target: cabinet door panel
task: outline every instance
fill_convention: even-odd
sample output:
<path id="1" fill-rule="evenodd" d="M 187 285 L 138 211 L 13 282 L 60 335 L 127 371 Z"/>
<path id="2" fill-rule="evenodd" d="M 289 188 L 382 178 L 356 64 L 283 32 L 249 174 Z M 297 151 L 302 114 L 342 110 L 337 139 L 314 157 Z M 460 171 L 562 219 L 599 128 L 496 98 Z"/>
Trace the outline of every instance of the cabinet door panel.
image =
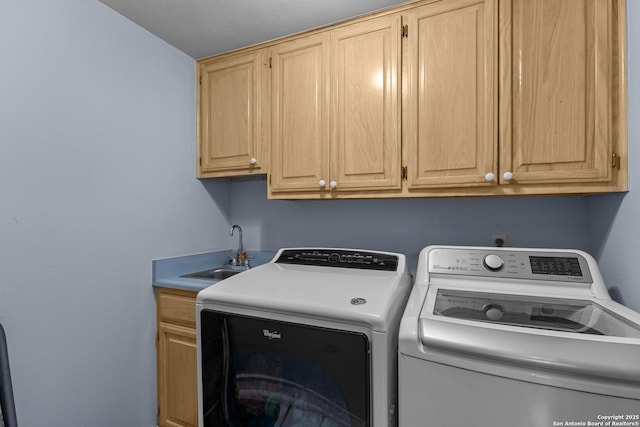
<path id="1" fill-rule="evenodd" d="M 159 335 L 159 382 L 158 386 L 160 391 L 159 399 L 160 415 L 160 426 L 172 426 L 195 427 L 198 423 L 197 370 L 196 331 L 192 329 L 163 323 L 159 323 L 158 331 Z"/>
<path id="2" fill-rule="evenodd" d="M 261 77 L 263 62 L 261 50 L 241 55 L 203 63 L 200 72 L 201 79 L 200 118 L 200 171 L 205 173 L 238 169 L 247 169 L 256 170 L 260 168 L 261 153 L 258 152 L 261 135 Z M 258 163 L 252 164 L 251 158 L 257 159 Z"/>
<path id="3" fill-rule="evenodd" d="M 506 82 L 502 96 L 504 102 L 501 113 L 504 125 L 501 163 L 504 171 L 513 171 L 514 183 L 551 183 L 610 180 L 612 175 L 610 157 L 612 152 L 611 103 L 610 85 L 612 75 L 611 38 L 612 0 L 510 0 L 503 3 L 500 12 L 504 30 L 503 48 L 504 56 L 501 65 L 502 78 Z"/>
<path id="4" fill-rule="evenodd" d="M 327 109 L 328 37 L 325 33 L 320 35 L 284 43 L 273 48 L 272 56 L 272 89 L 272 113 L 273 123 L 271 192 L 287 191 L 321 190 L 319 180 L 328 181 L 328 118 Z"/>
<path id="5" fill-rule="evenodd" d="M 400 187 L 400 92 L 398 88 L 399 70 L 401 54 L 401 17 L 397 14 L 348 26 L 332 32 L 332 108 L 331 179 L 338 182 L 337 190 L 378 189 L 392 189 Z"/>
<path id="6" fill-rule="evenodd" d="M 407 111 L 408 169 L 409 188 L 492 185 L 484 179 L 488 172 L 496 173 L 497 151 L 495 97 L 495 16 L 494 1 L 452 1 L 420 8 L 410 12 L 409 19 L 408 77 L 409 83 Z"/>

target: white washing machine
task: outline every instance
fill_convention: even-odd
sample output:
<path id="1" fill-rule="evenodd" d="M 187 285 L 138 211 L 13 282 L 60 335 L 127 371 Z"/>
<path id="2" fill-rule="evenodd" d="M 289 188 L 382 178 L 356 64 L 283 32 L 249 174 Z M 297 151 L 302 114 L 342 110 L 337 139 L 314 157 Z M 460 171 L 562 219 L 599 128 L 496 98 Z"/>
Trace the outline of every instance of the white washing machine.
<path id="1" fill-rule="evenodd" d="M 201 427 L 235 426 L 288 427 L 387 427 L 397 426 L 397 330 L 412 285 L 404 254 L 346 249 L 312 248 L 280 249 L 272 261 L 222 281 L 200 292 L 197 298 L 197 340 L 199 379 L 199 422 Z"/>
<path id="2" fill-rule="evenodd" d="M 582 251 L 509 248 L 430 246 L 421 250 L 415 283 L 401 322 L 399 337 L 399 426 L 404 427 L 508 427 L 595 426 L 640 426 L 640 314 L 611 300 L 594 259 Z"/>

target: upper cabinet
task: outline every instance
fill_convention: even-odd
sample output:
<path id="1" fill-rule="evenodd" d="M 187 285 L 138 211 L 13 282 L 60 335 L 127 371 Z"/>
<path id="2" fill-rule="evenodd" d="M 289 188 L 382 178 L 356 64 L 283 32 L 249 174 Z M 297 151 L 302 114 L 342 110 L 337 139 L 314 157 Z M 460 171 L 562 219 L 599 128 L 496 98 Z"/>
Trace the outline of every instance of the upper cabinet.
<path id="1" fill-rule="evenodd" d="M 624 1 L 612 0 L 501 0 L 500 15 L 501 36 L 500 41 L 500 117 L 501 125 L 499 182 L 504 185 L 542 187 L 545 193 L 575 189 L 580 192 L 596 192 L 606 190 L 625 190 L 627 185 L 626 100 L 626 84 L 624 80 Z"/>
<path id="2" fill-rule="evenodd" d="M 400 189 L 401 146 L 400 115 L 401 100 L 400 96 L 401 34 L 401 17 L 398 13 L 338 28 L 331 33 L 332 62 L 331 71 L 331 150 L 330 187 L 334 190 L 377 190 Z"/>
<path id="3" fill-rule="evenodd" d="M 202 61 L 198 65 L 199 90 L 198 136 L 199 144 L 198 177 L 214 177 L 240 175 L 266 172 L 265 150 L 266 142 L 264 126 L 268 125 L 268 110 L 263 106 L 268 96 L 268 59 L 264 49 L 258 49 L 239 54 L 234 54 Z"/>
<path id="4" fill-rule="evenodd" d="M 496 79 L 497 49 L 496 0 L 457 0 L 440 2 L 407 11 L 408 33 L 405 67 L 407 78 L 405 131 L 408 190 L 492 185 L 487 179 L 497 172 L 497 84 Z"/>
<path id="5" fill-rule="evenodd" d="M 316 35 L 297 39 L 277 45 L 272 50 L 272 85 L 273 91 L 271 99 L 272 123 L 271 169 L 270 184 L 271 191 L 289 192 L 294 191 L 316 191 L 323 188 L 318 182 L 328 179 L 329 159 L 329 99 L 329 36 L 325 32 Z"/>
<path id="6" fill-rule="evenodd" d="M 405 196 L 450 196 L 467 195 L 488 196 L 522 194 L 580 194 L 627 190 L 626 110 L 624 0 L 449 0 L 408 10 L 409 35 L 404 63 L 407 78 L 405 120 L 405 163 L 408 169 Z"/>
<path id="7" fill-rule="evenodd" d="M 200 178 L 269 172 L 268 194 L 270 198 L 309 199 L 585 194 L 627 190 L 628 184 L 626 66 L 626 1 L 620 0 L 420 0 L 338 24 L 199 62 L 200 86 Z"/>
<path id="8" fill-rule="evenodd" d="M 346 191 L 363 191 L 401 188 L 400 172 L 401 152 L 399 79 L 401 58 L 401 15 L 392 15 L 368 20 L 275 45 L 272 52 L 272 132 L 270 194 L 274 197 L 291 197 L 291 193 L 299 193 L 296 197 L 309 198 L 331 197 Z"/>

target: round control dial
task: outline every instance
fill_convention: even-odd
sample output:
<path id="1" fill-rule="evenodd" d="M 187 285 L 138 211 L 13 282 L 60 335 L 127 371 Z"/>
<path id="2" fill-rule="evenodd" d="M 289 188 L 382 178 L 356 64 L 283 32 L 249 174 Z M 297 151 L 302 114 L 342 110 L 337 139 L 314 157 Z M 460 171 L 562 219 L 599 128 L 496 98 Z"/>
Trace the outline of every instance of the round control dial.
<path id="1" fill-rule="evenodd" d="M 499 256 L 494 254 L 490 254 L 484 257 L 483 262 L 484 267 L 490 271 L 494 271 L 495 272 L 499 271 L 504 267 L 504 263 L 503 259 Z"/>

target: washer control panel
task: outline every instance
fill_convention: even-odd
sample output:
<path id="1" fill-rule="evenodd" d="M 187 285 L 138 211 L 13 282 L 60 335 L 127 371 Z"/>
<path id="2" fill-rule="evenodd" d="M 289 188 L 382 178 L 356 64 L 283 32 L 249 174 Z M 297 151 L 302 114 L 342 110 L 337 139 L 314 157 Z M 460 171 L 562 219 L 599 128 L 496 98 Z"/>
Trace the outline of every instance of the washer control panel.
<path id="1" fill-rule="evenodd" d="M 430 273 L 492 277 L 585 283 L 592 283 L 592 279 L 586 259 L 577 253 L 567 252 L 555 252 L 478 248 L 435 248 L 428 253 L 428 269 Z"/>
<path id="2" fill-rule="evenodd" d="M 396 271 L 398 266 L 398 256 L 384 253 L 365 251 L 359 251 L 336 249 L 287 249 L 283 251 L 275 262 L 278 263 L 315 266 L 337 267 L 348 268 L 389 271 Z"/>

